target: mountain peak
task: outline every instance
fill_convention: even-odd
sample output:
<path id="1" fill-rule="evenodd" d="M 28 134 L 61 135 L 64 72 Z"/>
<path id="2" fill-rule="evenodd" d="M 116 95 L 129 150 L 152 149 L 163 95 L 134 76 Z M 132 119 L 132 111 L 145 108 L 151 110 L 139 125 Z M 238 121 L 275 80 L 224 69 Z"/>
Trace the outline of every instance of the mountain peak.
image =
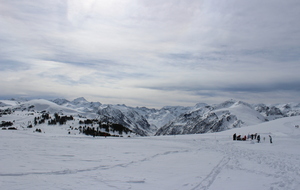
<path id="1" fill-rule="evenodd" d="M 237 101 L 233 99 L 229 99 L 231 100 L 228 100 L 219 104 L 218 104 L 214 106 L 216 110 L 217 109 L 228 108 L 235 104 Z"/>
<path id="2" fill-rule="evenodd" d="M 62 105 L 69 102 L 68 100 L 61 98 L 63 99 L 58 98 L 54 100 L 50 100 L 53 102 L 59 105 Z"/>
<path id="3" fill-rule="evenodd" d="M 200 108 L 203 107 L 208 106 L 208 104 L 204 103 L 197 103 L 194 107 Z"/>
<path id="4" fill-rule="evenodd" d="M 77 103 L 88 102 L 84 97 L 80 97 L 78 98 L 77 98 L 72 101 L 73 103 Z"/>

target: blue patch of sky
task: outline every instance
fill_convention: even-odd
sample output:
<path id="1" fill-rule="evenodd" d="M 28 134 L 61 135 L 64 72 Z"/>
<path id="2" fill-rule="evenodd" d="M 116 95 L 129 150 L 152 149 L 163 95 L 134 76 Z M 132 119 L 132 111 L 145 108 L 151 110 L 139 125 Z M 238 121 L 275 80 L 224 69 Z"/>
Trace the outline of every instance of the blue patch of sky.
<path id="1" fill-rule="evenodd" d="M 287 48 L 281 47 L 280 48 L 262 49 L 248 49 L 240 50 L 235 53 L 237 55 L 242 55 L 259 57 L 267 59 L 273 61 L 279 61 L 286 62 L 295 61 L 299 61 L 300 59 L 300 47 Z"/>
<path id="2" fill-rule="evenodd" d="M 211 95 L 211 93 L 215 91 L 215 92 L 219 91 L 235 93 L 236 92 L 249 92 L 253 93 L 266 92 L 287 91 L 292 91 L 299 92 L 300 90 L 300 80 L 295 80 L 297 81 L 276 81 L 268 83 L 252 84 L 244 84 L 242 83 L 231 85 L 216 86 L 212 85 L 210 86 L 193 84 L 189 85 L 182 84 L 174 85 L 161 85 L 153 86 L 155 85 L 150 86 L 144 85 L 146 86 L 138 86 L 136 87 L 143 88 L 156 90 L 167 91 L 180 91 L 193 92 L 198 95 Z"/>
<path id="3" fill-rule="evenodd" d="M 164 58 L 165 58 L 177 60 L 186 60 L 195 59 L 195 55 L 194 57 L 193 54 L 189 53 L 168 53 L 170 54 L 166 54 L 160 55 Z"/>
<path id="4" fill-rule="evenodd" d="M 51 93 L 50 95 L 48 91 L 47 94 L 43 94 L 43 93 L 36 94 L 36 92 L 33 93 L 29 93 L 26 95 L 11 94 L 7 95 L 0 95 L 0 100 L 7 100 L 22 101 L 26 101 L 36 99 L 40 99 L 53 100 L 60 96 L 59 94 Z"/>
<path id="5" fill-rule="evenodd" d="M 215 64 L 220 65 L 226 61 L 230 61 L 230 63 L 235 63 L 236 59 L 232 56 L 232 52 L 231 52 L 227 50 L 221 50 L 217 51 L 206 51 L 191 53 L 178 53 L 160 54 L 159 57 L 166 59 L 164 62 L 172 66 L 179 66 L 184 64 L 184 66 L 193 69 L 195 69 L 200 66 L 203 67 L 212 69 L 212 68 L 217 65 Z"/>
<path id="6" fill-rule="evenodd" d="M 113 70 L 115 71 L 105 72 L 98 72 L 94 73 L 95 78 L 96 77 L 103 78 L 110 80 L 115 80 L 132 79 L 145 79 L 152 78 L 153 76 L 147 73 L 138 73 L 133 71 L 128 72 L 124 72 L 119 70 Z"/>
<path id="7" fill-rule="evenodd" d="M 0 71 L 5 71 L 9 70 L 14 71 L 26 70 L 30 69 L 30 66 L 28 64 L 21 62 L 13 60 L 5 59 L 1 59 L 0 57 Z"/>
<path id="8" fill-rule="evenodd" d="M 251 92 L 256 93 L 263 92 L 267 92 L 286 91 L 300 91 L 300 85 L 299 87 L 300 81 L 282 82 L 275 81 L 274 83 L 266 84 L 261 84 L 249 85 L 243 84 L 228 86 L 223 87 L 219 88 L 219 90 L 229 92 Z"/>
<path id="9" fill-rule="evenodd" d="M 72 79 L 69 77 L 62 75 L 55 75 L 51 77 L 54 77 L 56 82 L 66 85 L 71 86 L 75 86 L 81 83 L 81 81 L 77 81 Z"/>
<path id="10" fill-rule="evenodd" d="M 60 52 L 56 54 L 52 57 L 45 57 L 44 60 L 49 61 L 59 62 L 63 63 L 77 66 L 84 67 L 99 69 L 104 69 L 113 67 L 124 66 L 112 60 L 106 59 L 100 59 L 102 58 L 95 59 L 87 58 L 81 55 L 76 55 L 73 53 L 64 52 Z"/>
<path id="11" fill-rule="evenodd" d="M 299 47 L 287 48 L 282 50 L 280 49 L 275 52 L 274 53 L 274 58 L 279 61 L 284 62 L 300 61 L 300 45 Z"/>
<path id="12" fill-rule="evenodd" d="M 280 61 L 284 62 L 299 61 L 300 59 L 300 47 L 288 48 L 281 47 L 279 48 L 263 49 L 259 48 L 255 49 L 242 49 L 238 50 L 234 49 L 220 49 L 219 51 L 215 51 L 196 53 L 176 53 L 162 54 L 158 56 L 166 59 L 170 61 L 168 63 L 171 65 L 178 65 L 184 63 L 190 65 L 199 64 L 212 61 L 222 61 L 231 60 L 231 64 L 235 63 L 239 59 L 245 56 L 250 56 L 257 57 L 269 60 L 276 62 Z M 262 64 L 258 63 L 252 62 L 252 64 Z"/>
<path id="13" fill-rule="evenodd" d="M 125 63 L 120 63 L 116 61 L 109 59 L 100 59 L 102 58 L 95 59 L 87 58 L 81 55 L 76 55 L 73 53 L 64 52 L 60 52 L 53 57 L 44 58 L 44 60 L 48 61 L 59 62 L 66 64 L 93 69 L 96 71 L 93 75 L 101 77 L 114 78 L 112 79 L 134 78 L 150 78 L 152 74 L 146 73 L 139 73 L 134 70 L 136 70 L 136 66 L 129 65 Z"/>
<path id="14" fill-rule="evenodd" d="M 198 88 L 196 89 L 196 88 L 192 86 L 178 85 L 159 85 L 153 86 L 155 85 L 147 85 L 141 86 L 143 85 L 138 85 L 134 87 L 141 88 L 150 89 L 154 90 L 167 91 L 193 91 L 198 89 Z"/>
<path id="15" fill-rule="evenodd" d="M 38 19 L 42 18 L 46 18 L 46 15 L 55 14 L 64 14 L 65 12 L 65 5 L 61 3 L 59 5 L 61 6 L 57 6 L 57 4 L 52 4 L 51 1 L 44 3 L 46 2 L 41 3 L 40 1 L 26 1 L 22 2 L 18 1 L 13 1 L 12 3 L 11 1 L 11 6 L 18 8 L 20 14 L 20 12 L 22 12 L 28 15 L 39 15 Z M 16 14 L 20 20 L 30 20 L 34 17 L 21 17 L 25 15 Z"/>
<path id="16" fill-rule="evenodd" d="M 194 91 L 194 93 L 192 94 L 199 96 L 212 98 L 213 97 L 218 97 L 220 96 L 220 92 L 216 90 L 208 90 L 210 91 L 204 90 L 197 90 L 199 91 Z"/>
<path id="17" fill-rule="evenodd" d="M 172 53 L 160 55 L 160 57 L 165 58 L 172 60 L 185 61 L 183 60 L 194 61 L 205 60 L 212 61 L 221 59 L 218 57 L 223 56 L 227 54 L 224 52 L 219 51 L 215 51 L 213 52 L 206 52 L 194 54 L 195 53 Z"/>

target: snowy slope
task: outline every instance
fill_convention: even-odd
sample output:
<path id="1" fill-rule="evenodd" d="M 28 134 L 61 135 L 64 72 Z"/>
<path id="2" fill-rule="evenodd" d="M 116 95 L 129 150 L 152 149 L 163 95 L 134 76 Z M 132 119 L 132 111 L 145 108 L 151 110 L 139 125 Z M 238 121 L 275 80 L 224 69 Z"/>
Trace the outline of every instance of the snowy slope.
<path id="1" fill-rule="evenodd" d="M 220 107 L 222 106 L 218 106 L 214 109 L 218 111 L 215 111 L 215 112 L 218 116 L 218 112 L 226 111 L 228 110 L 231 114 L 236 116 L 237 118 L 243 122 L 243 124 L 247 126 L 257 124 L 264 122 L 265 122 L 265 118 L 260 113 L 253 109 L 253 108 L 251 105 L 241 101 L 233 101 L 231 105 L 230 106 Z"/>
<path id="2" fill-rule="evenodd" d="M 216 133 L 192 135 L 121 138 L 90 137 L 79 135 L 69 135 L 58 133 L 33 133 L 29 130 L 7 131 L 0 130 L 0 151 L 4 154 L 0 154 L 1 165 L 0 176 L 0 189 L 6 189 L 96 189 L 114 190 L 119 189 L 138 189 L 151 190 L 156 189 L 205 190 L 236 189 L 251 190 L 256 189 L 279 190 L 298 190 L 300 183 L 300 154 L 299 150 L 300 138 L 300 130 L 294 127 L 300 123 L 300 116 L 275 120 L 255 125 Z M 267 139 L 259 143 L 250 140 L 244 141 L 232 141 L 232 133 L 247 134 L 250 132 L 259 134 Z M 269 143 L 268 134 L 273 136 L 273 144 Z"/>
<path id="3" fill-rule="evenodd" d="M 186 134 L 205 133 L 210 132 L 214 132 L 221 131 L 237 127 L 246 126 L 257 124 L 265 121 L 265 119 L 258 111 L 254 110 L 252 106 L 244 102 L 231 100 L 214 106 L 210 106 L 206 105 L 198 106 L 198 109 L 192 108 L 191 111 L 181 115 L 174 120 L 170 123 L 164 126 L 157 131 L 156 135 L 163 135 Z"/>
<path id="4" fill-rule="evenodd" d="M 70 102 L 70 101 L 63 104 L 64 106 L 69 107 L 73 109 L 76 109 L 81 112 L 97 112 L 98 108 L 102 105 L 100 102 L 88 102 L 85 98 L 81 97 L 79 98 L 77 98 Z"/>
<path id="5" fill-rule="evenodd" d="M 4 109 L 8 108 L 12 106 L 15 106 L 20 104 L 21 103 L 13 100 L 0 100 L 0 109 Z"/>
<path id="6" fill-rule="evenodd" d="M 73 114 L 78 112 L 74 109 L 66 108 L 68 107 L 58 105 L 50 101 L 42 99 L 34 99 L 36 100 L 31 100 L 23 103 L 13 108 L 18 109 L 41 112 L 43 111 L 51 113 L 59 112 L 68 113 L 68 114 L 72 113 Z"/>

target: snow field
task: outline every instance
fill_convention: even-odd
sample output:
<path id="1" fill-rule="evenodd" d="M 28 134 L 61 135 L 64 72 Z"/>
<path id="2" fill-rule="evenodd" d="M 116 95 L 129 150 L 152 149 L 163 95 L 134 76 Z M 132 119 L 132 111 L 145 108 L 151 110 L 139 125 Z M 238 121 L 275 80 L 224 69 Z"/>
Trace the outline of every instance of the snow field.
<path id="1" fill-rule="evenodd" d="M 106 189 L 110 190 L 121 189 L 151 189 L 206 190 L 233 189 L 251 190 L 256 189 L 279 190 L 283 189 L 294 190 L 300 189 L 300 154 L 299 150 L 300 142 L 300 130 L 295 128 L 295 125 L 300 123 L 300 117 L 290 117 L 256 125 L 212 134 L 150 137 L 116 138 L 93 137 L 80 135 L 68 135 L 62 130 L 53 131 L 49 133 L 34 133 L 30 130 L 6 131 L 0 131 L 0 164 L 0 189 Z M 244 135 L 255 133 L 261 134 L 262 142 L 250 141 L 232 141 L 232 133 Z M 269 133 L 273 138 L 273 144 L 269 144 Z M 265 136 L 267 141 L 262 141 Z"/>

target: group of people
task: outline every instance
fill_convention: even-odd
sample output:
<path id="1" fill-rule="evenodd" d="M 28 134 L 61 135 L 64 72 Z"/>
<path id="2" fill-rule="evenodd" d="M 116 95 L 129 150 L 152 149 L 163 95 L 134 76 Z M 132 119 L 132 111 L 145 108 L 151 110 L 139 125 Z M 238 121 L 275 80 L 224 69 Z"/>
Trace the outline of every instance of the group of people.
<path id="1" fill-rule="evenodd" d="M 233 135 L 233 140 L 237 140 L 246 141 L 247 139 L 251 139 L 252 140 L 256 139 L 259 144 L 261 140 L 261 139 L 260 135 L 256 133 L 254 134 L 248 134 L 248 138 L 246 135 L 243 137 L 240 135 L 237 136 L 235 132 Z M 272 143 L 272 139 L 271 135 L 269 135 L 270 141 L 270 143 Z M 265 142 L 265 137 L 263 137 L 263 138 Z"/>

